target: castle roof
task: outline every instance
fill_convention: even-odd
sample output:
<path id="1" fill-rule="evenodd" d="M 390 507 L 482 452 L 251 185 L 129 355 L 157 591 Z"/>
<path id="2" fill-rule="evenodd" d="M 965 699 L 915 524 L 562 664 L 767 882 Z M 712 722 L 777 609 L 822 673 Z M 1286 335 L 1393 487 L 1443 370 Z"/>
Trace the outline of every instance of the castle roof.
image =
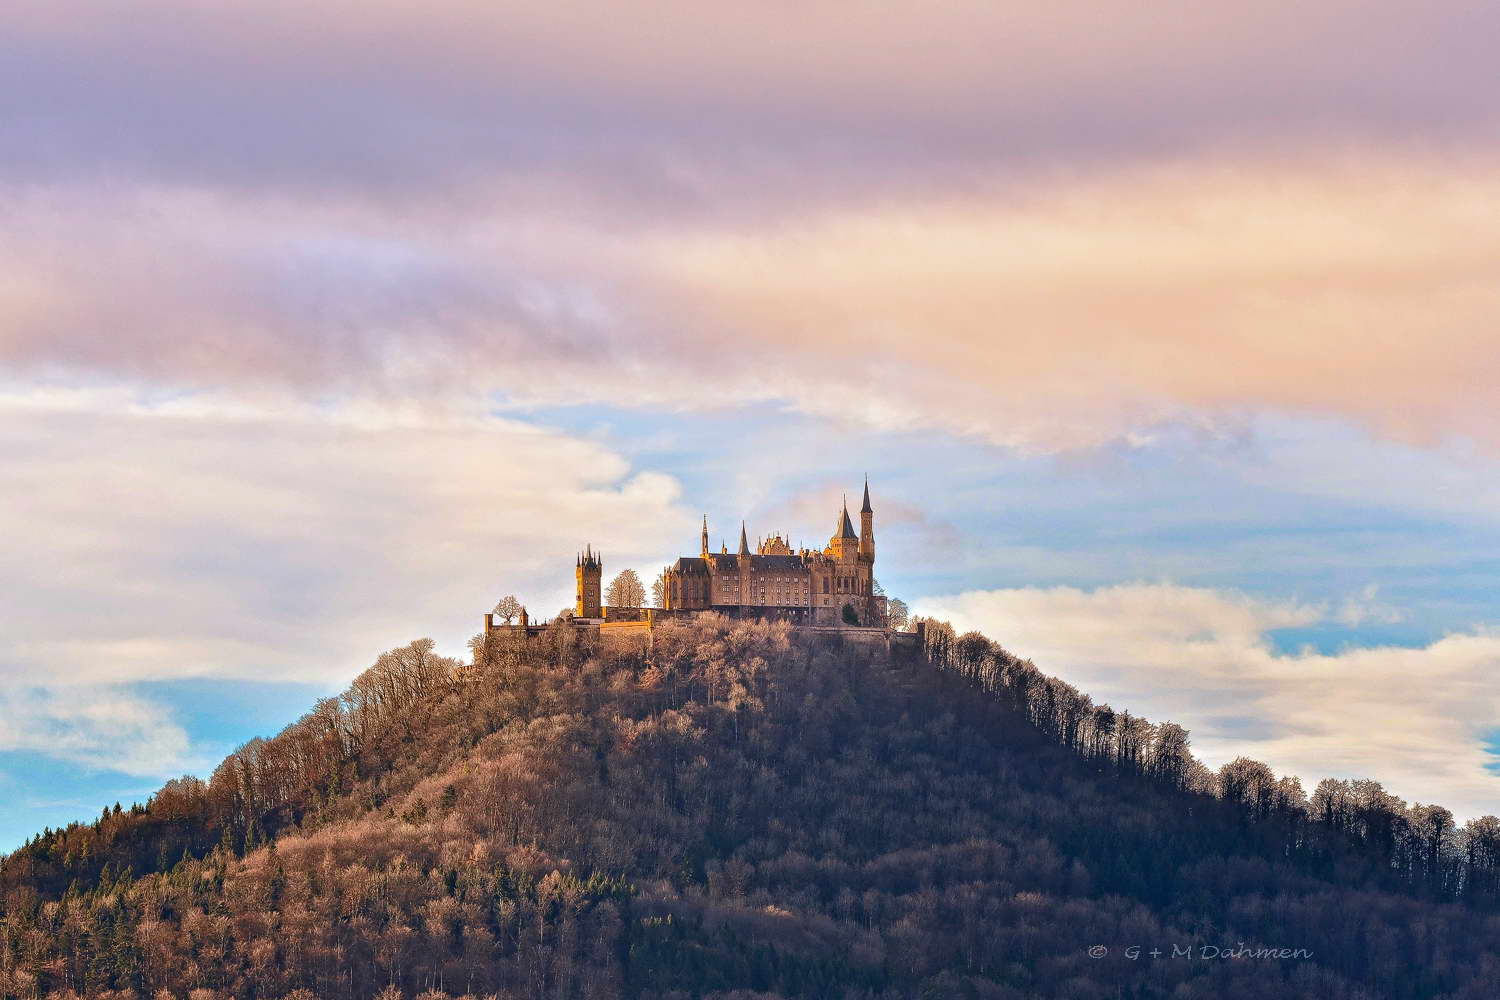
<path id="1" fill-rule="evenodd" d="M 799 571 L 804 568 L 804 564 L 800 556 L 783 554 L 774 555 L 757 555 L 751 557 L 752 568 L 758 571 Z"/>
<path id="2" fill-rule="evenodd" d="M 778 572 L 801 571 L 806 567 L 800 556 L 792 554 L 765 555 L 755 554 L 748 557 L 751 570 L 757 572 L 780 571 Z M 701 563 L 701 568 L 692 569 L 687 572 L 703 572 L 711 570 L 715 572 L 733 573 L 739 571 L 740 557 L 734 554 L 711 553 L 706 559 L 678 560 L 679 565 L 685 562 Z"/>
<path id="3" fill-rule="evenodd" d="M 868 478 L 866 475 L 864 486 L 863 501 L 861 513 L 872 513 L 868 484 Z"/>
<path id="4" fill-rule="evenodd" d="M 679 557 L 672 568 L 676 572 L 682 574 L 707 574 L 708 570 L 707 561 L 704 557 Z"/>
<path id="5" fill-rule="evenodd" d="M 847 504 L 845 504 L 840 515 L 840 523 L 835 533 L 835 537 L 849 539 L 858 540 L 858 534 L 854 529 L 847 508 Z"/>

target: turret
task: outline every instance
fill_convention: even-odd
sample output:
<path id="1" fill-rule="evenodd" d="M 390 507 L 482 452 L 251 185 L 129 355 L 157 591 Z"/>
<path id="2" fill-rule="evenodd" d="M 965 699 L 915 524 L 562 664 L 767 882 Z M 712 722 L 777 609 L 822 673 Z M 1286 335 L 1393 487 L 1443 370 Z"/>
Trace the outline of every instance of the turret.
<path id="1" fill-rule="evenodd" d="M 576 567 L 577 582 L 575 612 L 579 618 L 599 618 L 603 616 L 602 601 L 602 559 L 599 554 L 593 552 L 590 544 L 578 557 Z"/>
<path id="2" fill-rule="evenodd" d="M 868 477 L 866 476 L 864 487 L 863 500 L 861 511 L 861 526 L 859 546 L 859 554 L 864 560 L 873 563 L 875 551 L 873 532 L 873 512 L 870 500 L 868 484 Z"/>
<path id="3" fill-rule="evenodd" d="M 854 531 L 847 507 L 847 497 L 844 502 L 837 520 L 835 532 L 831 538 L 829 548 L 832 555 L 838 559 L 844 559 L 854 555 L 860 538 Z"/>

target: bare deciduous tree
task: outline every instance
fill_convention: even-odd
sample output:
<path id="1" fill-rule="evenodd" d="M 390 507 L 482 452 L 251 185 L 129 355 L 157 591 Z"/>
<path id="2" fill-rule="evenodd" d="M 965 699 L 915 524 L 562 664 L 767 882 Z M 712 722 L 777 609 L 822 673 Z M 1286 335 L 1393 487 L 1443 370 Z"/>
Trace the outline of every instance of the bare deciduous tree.
<path id="1" fill-rule="evenodd" d="M 646 597 L 644 586 L 633 569 L 625 569 L 619 573 L 609 585 L 606 591 L 606 603 L 609 607 L 622 608 L 626 607 L 633 608 L 643 607 Z"/>
<path id="2" fill-rule="evenodd" d="M 903 629 L 909 624 L 909 609 L 907 603 L 898 598 L 890 598 L 887 604 L 887 619 L 890 627 L 896 629 Z"/>
<path id="3" fill-rule="evenodd" d="M 518 599 L 513 595 L 506 595 L 497 604 L 494 609 L 494 614 L 501 618 L 509 626 L 520 614 L 523 608 Z"/>

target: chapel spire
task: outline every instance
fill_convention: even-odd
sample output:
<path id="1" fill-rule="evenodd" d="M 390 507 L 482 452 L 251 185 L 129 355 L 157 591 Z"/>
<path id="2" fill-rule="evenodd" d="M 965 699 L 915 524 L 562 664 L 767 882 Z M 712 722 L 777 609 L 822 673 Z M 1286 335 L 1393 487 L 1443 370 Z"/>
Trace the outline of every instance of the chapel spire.
<path id="1" fill-rule="evenodd" d="M 861 512 L 861 529 L 858 550 L 861 557 L 867 561 L 873 563 L 874 556 L 873 513 L 869 493 L 868 475 L 865 479 L 863 501 Z"/>

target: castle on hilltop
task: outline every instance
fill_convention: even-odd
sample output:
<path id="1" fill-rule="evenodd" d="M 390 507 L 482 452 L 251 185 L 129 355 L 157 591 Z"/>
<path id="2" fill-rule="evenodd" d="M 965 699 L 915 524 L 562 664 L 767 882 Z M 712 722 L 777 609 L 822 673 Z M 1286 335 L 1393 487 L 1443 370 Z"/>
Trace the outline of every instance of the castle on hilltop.
<path id="1" fill-rule="evenodd" d="M 875 545 L 869 485 L 866 479 L 857 532 L 845 501 L 837 516 L 834 532 L 823 549 L 794 548 L 780 532 L 759 540 L 752 552 L 747 529 L 742 521 L 738 549 L 732 553 L 722 542 L 718 552 L 710 551 L 708 517 L 704 516 L 698 555 L 681 557 L 661 571 L 656 607 L 621 607 L 605 605 L 602 555 L 589 544 L 575 558 L 575 604 L 558 621 L 589 629 L 650 628 L 658 621 L 712 612 L 732 617 L 780 620 L 803 626 L 886 633 L 889 627 L 887 600 L 874 577 Z M 533 621 L 521 607 L 518 625 L 496 624 L 496 613 L 485 615 L 485 635 L 512 628 L 535 632 L 547 623 Z"/>
<path id="2" fill-rule="evenodd" d="M 872 505 L 866 480 L 860 514 L 860 530 L 856 534 L 845 502 L 838 515 L 834 532 L 824 549 L 793 548 L 780 533 L 759 541 L 752 553 L 743 521 L 737 551 L 732 553 L 722 544 L 720 552 L 710 552 L 708 521 L 704 517 L 699 555 L 679 558 L 662 572 L 662 602 L 664 610 L 710 610 L 736 616 L 777 617 L 804 624 L 884 626 L 886 622 L 886 597 L 878 592 L 874 574 L 875 548 Z"/>

